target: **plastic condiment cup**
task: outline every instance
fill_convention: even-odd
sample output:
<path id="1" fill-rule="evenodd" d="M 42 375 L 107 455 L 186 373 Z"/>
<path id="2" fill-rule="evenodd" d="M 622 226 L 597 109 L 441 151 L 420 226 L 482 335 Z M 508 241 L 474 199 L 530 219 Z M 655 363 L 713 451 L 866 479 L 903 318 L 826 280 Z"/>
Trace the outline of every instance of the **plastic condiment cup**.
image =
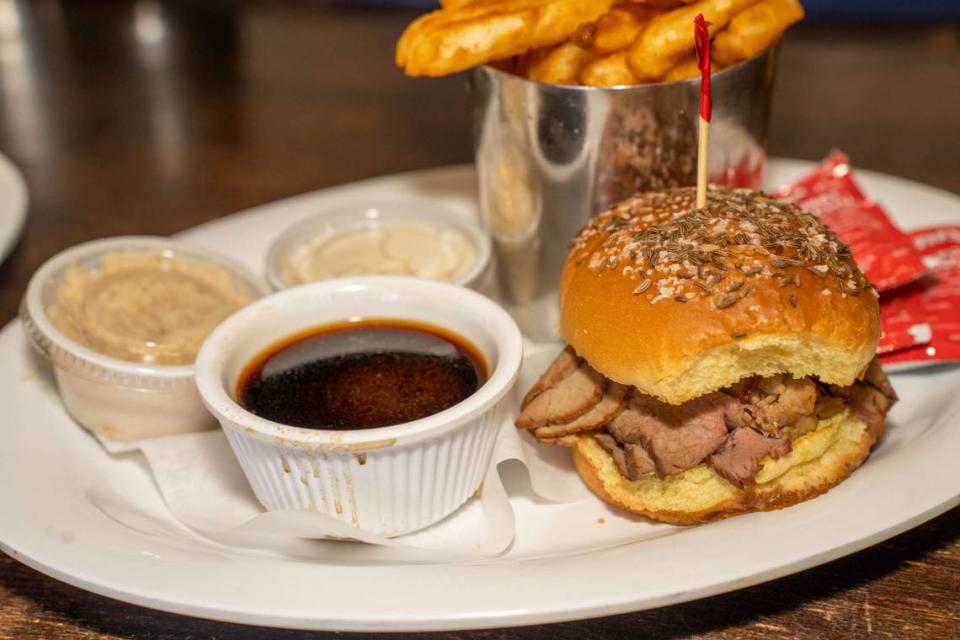
<path id="1" fill-rule="evenodd" d="M 268 250 L 265 273 L 268 284 L 276 291 L 304 283 L 289 281 L 284 275 L 290 260 L 297 251 L 322 237 L 345 231 L 356 230 L 394 223 L 418 223 L 432 225 L 459 233 L 473 246 L 475 253 L 474 261 L 466 271 L 449 282 L 476 290 L 485 288 L 492 254 L 492 244 L 488 233 L 475 221 L 430 200 L 406 200 L 374 201 L 362 204 L 343 205 L 316 213 L 291 226 L 275 238 Z M 423 247 L 423 251 L 431 251 L 434 247 Z"/>
<path id="2" fill-rule="evenodd" d="M 193 364 L 173 365 L 142 364 L 102 354 L 65 335 L 50 320 L 46 311 L 56 299 L 59 286 L 70 266 L 97 269 L 103 256 L 118 252 L 162 252 L 221 267 L 231 276 L 234 286 L 254 299 L 266 293 L 266 287 L 254 273 L 227 257 L 208 250 L 165 238 L 148 236 L 124 236 L 93 241 L 74 246 L 50 258 L 32 276 L 20 309 L 20 318 L 31 343 L 51 362 L 61 398 L 67 410 L 78 423 L 92 432 L 113 440 L 130 441 L 193 432 L 210 428 L 217 425 L 201 402 L 195 385 Z"/>
<path id="3" fill-rule="evenodd" d="M 234 314 L 211 333 L 197 356 L 196 381 L 207 408 L 217 417 L 258 499 L 268 509 L 313 509 L 369 532 L 390 536 L 413 532 L 443 519 L 475 494 L 487 471 L 498 431 L 505 417 L 505 399 L 517 377 L 522 357 L 522 335 L 511 317 L 493 301 L 473 291 L 437 281 L 399 276 L 364 276 L 323 281 L 281 291 L 260 300 Z M 428 417 L 393 426 L 347 431 L 294 427 L 266 420 L 244 409 L 237 401 L 237 388 L 242 371 L 263 352 L 292 335 L 341 321 L 364 318 L 414 320 L 452 331 L 475 345 L 487 360 L 490 376 L 476 392 L 456 405 Z"/>

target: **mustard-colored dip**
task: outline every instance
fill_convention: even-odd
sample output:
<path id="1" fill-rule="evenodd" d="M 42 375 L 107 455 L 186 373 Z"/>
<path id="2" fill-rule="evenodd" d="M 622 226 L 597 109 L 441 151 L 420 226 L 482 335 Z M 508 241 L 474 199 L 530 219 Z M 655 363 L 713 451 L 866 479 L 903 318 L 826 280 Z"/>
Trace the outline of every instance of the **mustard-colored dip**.
<path id="1" fill-rule="evenodd" d="M 204 338 L 227 316 L 252 300 L 252 296 L 238 288 L 229 272 L 218 264 L 185 257 L 169 251 L 119 251 L 103 255 L 97 268 L 72 266 L 67 269 L 46 312 L 53 325 L 68 337 L 99 353 L 128 361 L 147 364 L 192 364 Z"/>

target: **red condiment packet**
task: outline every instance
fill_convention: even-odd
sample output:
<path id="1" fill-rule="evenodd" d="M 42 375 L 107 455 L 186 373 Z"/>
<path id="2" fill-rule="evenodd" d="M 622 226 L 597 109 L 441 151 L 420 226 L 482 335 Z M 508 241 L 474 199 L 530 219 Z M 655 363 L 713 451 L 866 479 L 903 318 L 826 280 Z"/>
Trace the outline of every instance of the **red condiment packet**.
<path id="1" fill-rule="evenodd" d="M 932 328 L 925 318 L 919 294 L 929 283 L 930 278 L 926 277 L 889 294 L 885 294 L 880 300 L 882 327 L 882 332 L 876 352 L 882 355 L 909 348 L 928 344 L 932 337 Z"/>
<path id="2" fill-rule="evenodd" d="M 850 245 L 854 258 L 871 283 L 881 292 L 890 290 L 915 280 L 927 272 L 909 236 L 894 225 L 882 207 L 864 195 L 854 180 L 847 156 L 838 152 L 832 154 L 808 175 L 776 191 L 773 195 L 793 202 L 818 217 Z"/>
<path id="3" fill-rule="evenodd" d="M 754 189 L 760 189 L 763 181 L 763 171 L 766 161 L 765 154 L 754 158 L 744 157 L 736 165 L 726 167 L 722 173 L 711 173 L 708 183 L 715 184 L 721 184 L 736 187 L 744 187 Z"/>
<path id="4" fill-rule="evenodd" d="M 885 336 L 890 332 L 889 346 L 903 339 L 902 332 L 905 328 L 926 325 L 929 329 L 928 340 L 905 348 L 893 349 L 879 355 L 884 365 L 897 365 L 902 366 L 960 361 L 960 225 L 945 225 L 918 230 L 910 234 L 914 245 L 931 274 L 888 297 L 881 298 L 881 311 Z"/>

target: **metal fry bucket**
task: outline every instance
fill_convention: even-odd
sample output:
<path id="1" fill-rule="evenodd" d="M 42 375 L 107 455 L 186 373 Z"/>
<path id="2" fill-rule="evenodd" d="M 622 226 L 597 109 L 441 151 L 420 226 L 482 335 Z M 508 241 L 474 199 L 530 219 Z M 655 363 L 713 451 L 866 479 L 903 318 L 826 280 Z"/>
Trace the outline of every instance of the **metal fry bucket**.
<path id="1" fill-rule="evenodd" d="M 570 239 L 591 215 L 638 191 L 695 184 L 699 80 L 610 88 L 542 84 L 485 65 L 470 71 L 468 83 L 474 111 L 475 150 L 482 215 L 494 241 L 503 292 L 514 305 L 528 304 L 556 288 Z M 776 46 L 762 55 L 713 74 L 712 83 L 714 103 L 710 142 L 709 169 L 712 182 L 759 187 L 762 181 L 777 51 Z"/>

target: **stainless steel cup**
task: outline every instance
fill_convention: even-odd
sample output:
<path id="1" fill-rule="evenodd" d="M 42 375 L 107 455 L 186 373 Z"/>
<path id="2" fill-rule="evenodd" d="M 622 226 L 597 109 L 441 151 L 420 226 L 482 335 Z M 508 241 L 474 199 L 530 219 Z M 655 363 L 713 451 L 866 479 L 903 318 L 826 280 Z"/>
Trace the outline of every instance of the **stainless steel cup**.
<path id="1" fill-rule="evenodd" d="M 569 241 L 591 215 L 638 191 L 694 184 L 696 179 L 697 121 L 700 81 L 696 80 L 613 88 L 542 84 L 483 65 L 470 72 L 468 84 L 474 110 L 475 149 L 481 207 L 485 224 L 493 236 L 503 291 L 512 305 L 527 306 L 556 288 Z M 762 179 L 777 51 L 775 47 L 762 55 L 712 75 L 713 103 L 709 159 L 710 181 L 759 187 Z"/>

